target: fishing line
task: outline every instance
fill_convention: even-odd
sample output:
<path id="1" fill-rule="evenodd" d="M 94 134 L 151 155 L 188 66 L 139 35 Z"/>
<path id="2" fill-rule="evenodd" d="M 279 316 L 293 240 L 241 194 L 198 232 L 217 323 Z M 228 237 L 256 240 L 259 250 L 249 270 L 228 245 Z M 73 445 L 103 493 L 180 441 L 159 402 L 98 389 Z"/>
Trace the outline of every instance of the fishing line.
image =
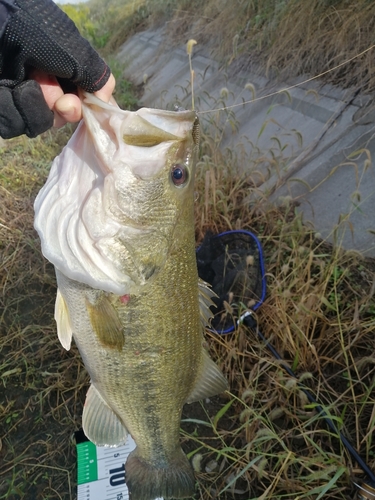
<path id="1" fill-rule="evenodd" d="M 200 115 L 211 113 L 218 111 L 222 111 L 246 105 L 247 104 L 254 103 L 276 95 L 287 92 L 293 89 L 303 85 L 319 78 L 345 65 L 359 57 L 365 54 L 374 48 L 375 44 L 374 44 L 369 47 L 360 53 L 325 71 L 315 76 L 309 78 L 303 81 L 271 93 L 260 97 L 239 103 L 231 105 L 213 109 L 205 111 L 197 111 L 197 114 Z"/>

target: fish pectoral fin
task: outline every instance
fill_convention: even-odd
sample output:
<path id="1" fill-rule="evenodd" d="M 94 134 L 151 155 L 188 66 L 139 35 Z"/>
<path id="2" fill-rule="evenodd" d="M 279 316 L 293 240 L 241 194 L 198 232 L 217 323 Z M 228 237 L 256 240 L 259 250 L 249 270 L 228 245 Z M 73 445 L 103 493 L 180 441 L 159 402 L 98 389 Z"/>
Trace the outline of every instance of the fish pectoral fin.
<path id="1" fill-rule="evenodd" d="M 86 399 L 83 411 L 82 422 L 83 429 L 85 434 L 92 442 L 98 446 L 119 446 L 125 444 L 127 437 L 127 430 L 117 416 L 104 400 L 94 385 L 91 384 L 86 396 Z"/>
<path id="2" fill-rule="evenodd" d="M 205 398 L 210 397 L 223 392 L 228 389 L 228 383 L 227 381 L 217 366 L 209 356 L 205 349 L 203 349 L 201 369 L 195 385 L 186 402 L 190 403 L 201 400 Z"/>
<path id="3" fill-rule="evenodd" d="M 124 335 L 122 326 L 117 312 L 106 295 L 102 295 L 95 304 L 91 304 L 86 298 L 86 306 L 92 327 L 96 334 L 100 343 L 104 346 L 122 351 L 124 343 Z"/>
<path id="4" fill-rule="evenodd" d="M 68 309 L 65 301 L 58 287 L 56 296 L 54 316 L 56 322 L 57 328 L 57 332 L 59 340 L 63 347 L 68 351 L 70 350 L 73 332 L 72 331 L 70 319 Z"/>

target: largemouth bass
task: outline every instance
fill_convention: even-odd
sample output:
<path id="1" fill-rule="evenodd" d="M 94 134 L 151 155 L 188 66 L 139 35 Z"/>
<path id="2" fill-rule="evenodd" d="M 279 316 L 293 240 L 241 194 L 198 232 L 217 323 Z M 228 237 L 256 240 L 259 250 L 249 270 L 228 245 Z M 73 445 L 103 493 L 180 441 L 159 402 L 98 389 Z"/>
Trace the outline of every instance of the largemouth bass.
<path id="1" fill-rule="evenodd" d="M 207 285 L 198 279 L 195 252 L 194 221 L 194 178 L 200 126 L 193 111 L 164 111 L 143 108 L 136 112 L 124 111 L 87 94 L 83 102 L 84 119 L 64 150 L 54 161 L 48 180 L 35 201 L 35 226 L 40 236 L 43 253 L 55 266 L 58 286 L 55 310 L 58 335 L 63 347 L 69 350 L 73 335 L 91 379 L 83 412 L 83 429 L 88 438 L 99 446 L 123 445 L 129 432 L 138 446 L 129 456 L 125 468 L 125 476 L 132 500 L 151 500 L 158 497 L 181 498 L 193 495 L 195 487 L 194 473 L 180 446 L 179 435 L 181 412 L 184 404 L 220 393 L 228 387 L 226 381 L 203 347 L 203 330 L 210 318 L 211 292 Z"/>

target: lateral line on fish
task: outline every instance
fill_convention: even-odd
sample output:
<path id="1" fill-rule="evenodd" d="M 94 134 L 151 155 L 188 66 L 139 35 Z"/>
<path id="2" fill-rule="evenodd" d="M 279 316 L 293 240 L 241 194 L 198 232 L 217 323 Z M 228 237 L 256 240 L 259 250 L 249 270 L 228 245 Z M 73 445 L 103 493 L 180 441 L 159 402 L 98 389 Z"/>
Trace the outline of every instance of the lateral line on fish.
<path id="1" fill-rule="evenodd" d="M 315 80 L 331 72 L 336 70 L 368 52 L 374 48 L 375 44 L 374 44 L 369 47 L 361 52 L 337 65 L 327 70 L 296 84 L 283 88 L 279 90 L 263 96 L 240 103 L 204 111 L 196 111 L 198 115 L 200 115 L 231 109 L 248 104 L 257 102 L 276 95 L 281 94 Z"/>

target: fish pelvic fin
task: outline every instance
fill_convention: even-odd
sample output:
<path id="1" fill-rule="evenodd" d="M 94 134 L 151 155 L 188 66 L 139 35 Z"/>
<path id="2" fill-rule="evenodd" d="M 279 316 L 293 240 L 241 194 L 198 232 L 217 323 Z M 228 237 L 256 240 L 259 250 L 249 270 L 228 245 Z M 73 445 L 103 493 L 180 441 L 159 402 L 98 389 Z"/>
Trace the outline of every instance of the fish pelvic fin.
<path id="1" fill-rule="evenodd" d="M 72 336 L 73 334 L 70 319 L 68 309 L 65 301 L 58 287 L 56 298 L 54 316 L 57 327 L 57 332 L 60 342 L 65 350 L 69 351 L 71 346 Z"/>
<path id="2" fill-rule="evenodd" d="M 127 437 L 127 430 L 117 416 L 104 400 L 94 385 L 91 385 L 87 393 L 82 418 L 82 424 L 84 432 L 88 439 L 98 446 L 119 446 L 125 444 Z"/>
<path id="3" fill-rule="evenodd" d="M 136 448 L 128 457 L 125 467 L 125 480 L 130 493 L 131 500 L 153 500 L 157 498 L 169 499 L 170 498 L 182 498 L 193 497 L 195 490 L 195 478 L 193 470 L 186 456 L 183 452 L 181 448 L 177 449 L 175 455 L 170 462 L 163 466 L 145 461 L 140 457 Z"/>
<path id="4" fill-rule="evenodd" d="M 223 392 L 228 389 L 228 383 L 218 367 L 212 360 L 205 349 L 202 349 L 202 359 L 199 373 L 195 385 L 186 402 L 189 403 L 207 398 Z"/>

